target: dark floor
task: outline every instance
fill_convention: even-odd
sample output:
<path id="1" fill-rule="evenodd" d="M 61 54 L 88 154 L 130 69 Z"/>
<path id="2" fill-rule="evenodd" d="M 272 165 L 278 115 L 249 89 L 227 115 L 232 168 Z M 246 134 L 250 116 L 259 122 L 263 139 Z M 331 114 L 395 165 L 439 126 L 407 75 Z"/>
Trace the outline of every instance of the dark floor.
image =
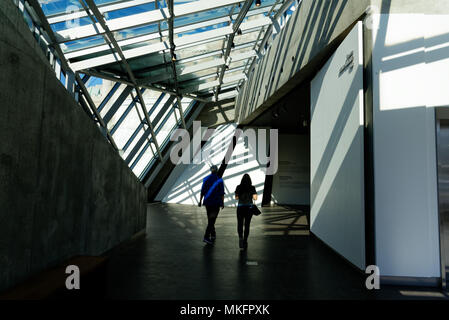
<path id="1" fill-rule="evenodd" d="M 236 224 L 235 208 L 226 208 L 221 211 L 216 223 L 217 239 L 214 246 L 206 245 L 202 242 L 203 233 L 206 226 L 205 208 L 193 206 L 166 204 L 151 204 L 148 208 L 148 224 L 146 237 L 129 244 L 113 255 L 108 265 L 107 280 L 107 297 L 118 299 L 207 299 L 351 299 L 440 299 L 448 297 L 435 288 L 422 288 L 382 286 L 380 290 L 370 291 L 365 288 L 365 275 L 358 271 L 318 240 L 308 234 L 308 215 L 299 209 L 276 207 L 263 209 L 263 215 L 253 218 L 247 252 L 239 251 Z"/>

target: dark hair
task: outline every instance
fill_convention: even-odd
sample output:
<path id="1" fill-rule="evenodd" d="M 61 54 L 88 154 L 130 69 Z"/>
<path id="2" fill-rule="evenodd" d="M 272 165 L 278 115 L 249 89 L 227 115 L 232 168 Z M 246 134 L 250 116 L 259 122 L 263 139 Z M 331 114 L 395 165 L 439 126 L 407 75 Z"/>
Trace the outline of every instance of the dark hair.
<path id="1" fill-rule="evenodd" d="M 252 182 L 250 177 L 249 174 L 245 173 L 242 178 L 240 185 L 242 189 L 246 190 L 250 188 L 252 186 Z"/>

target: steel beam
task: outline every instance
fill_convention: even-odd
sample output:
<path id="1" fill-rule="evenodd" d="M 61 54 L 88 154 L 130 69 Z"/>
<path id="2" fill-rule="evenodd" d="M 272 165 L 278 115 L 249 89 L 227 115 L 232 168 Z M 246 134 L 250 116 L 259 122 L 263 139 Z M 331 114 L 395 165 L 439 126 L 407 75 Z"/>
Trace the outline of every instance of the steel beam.
<path id="1" fill-rule="evenodd" d="M 174 29 L 174 33 L 177 34 L 202 28 L 222 23 L 230 23 L 231 19 L 235 19 L 238 15 L 236 14 L 231 17 L 227 16 L 221 17 L 213 19 L 186 25 Z M 136 44 L 151 40 L 157 39 L 164 36 L 168 36 L 168 30 L 165 30 L 141 35 L 134 37 L 130 37 L 126 39 L 117 41 L 117 42 L 122 48 L 127 45 Z M 100 44 L 102 45 L 93 46 L 85 49 L 81 49 L 72 51 L 65 53 L 66 58 L 70 59 L 83 56 L 84 55 L 88 55 L 107 50 L 110 48 L 107 44 Z M 264 7 L 264 8 L 248 11 L 247 16 L 262 14 L 269 11 L 270 7 Z"/>
<path id="2" fill-rule="evenodd" d="M 215 94 L 216 101 L 218 101 L 218 95 L 220 91 L 223 80 L 224 74 L 226 70 L 226 67 L 228 67 L 230 62 L 228 60 L 233 44 L 235 35 L 240 28 L 242 22 L 249 10 L 254 0 L 246 0 L 237 17 L 232 26 L 233 32 L 229 35 L 227 43 L 226 50 L 224 54 L 224 59 L 226 64 L 222 66 L 219 75 L 218 85 Z"/>
<path id="3" fill-rule="evenodd" d="M 88 5 L 89 9 L 90 9 L 105 32 L 106 35 L 105 40 L 111 43 L 115 50 L 118 55 L 120 56 L 121 62 L 125 68 L 137 93 L 141 107 L 155 145 L 158 153 L 159 159 L 162 159 L 162 155 L 156 138 L 152 124 L 149 117 L 145 102 L 142 95 L 132 71 L 120 47 L 117 43 L 112 33 L 109 29 L 102 14 L 99 11 L 96 5 L 93 0 L 83 0 L 79 0 L 83 5 L 83 1 L 85 1 Z"/>
<path id="4" fill-rule="evenodd" d="M 173 0 L 167 0 L 168 11 L 170 15 L 168 20 L 169 32 L 170 51 L 171 57 L 171 68 L 172 70 L 175 89 L 177 101 L 177 107 L 179 111 L 182 125 L 184 129 L 186 129 L 186 125 L 183 113 L 177 76 L 177 71 L 175 62 L 176 60 L 175 49 L 176 47 L 174 41 L 174 28 L 173 26 L 175 17 L 174 12 L 174 7 Z M 175 117 L 176 113 L 174 109 Z"/>
<path id="5" fill-rule="evenodd" d="M 99 11 L 103 14 L 111 11 L 129 8 L 137 6 L 154 2 L 156 0 L 132 0 L 110 4 L 103 5 L 98 7 Z M 67 21 L 72 21 L 78 19 L 83 18 L 88 16 L 87 11 L 81 10 L 76 12 L 59 14 L 47 16 L 47 21 L 48 19 L 49 24 L 53 24 L 62 22 Z"/>
<path id="6" fill-rule="evenodd" d="M 108 29 L 112 32 L 119 31 L 124 29 L 137 27 L 139 26 L 157 23 L 166 20 L 169 15 L 169 12 L 167 8 L 162 8 L 162 9 L 150 11 L 119 18 L 108 20 Z M 242 2 L 244 0 L 200 0 L 189 3 L 181 4 L 174 7 L 174 12 L 175 16 L 180 17 L 194 14 Z M 60 42 L 64 42 L 77 40 L 97 35 L 99 33 L 105 35 L 106 31 L 102 23 L 98 21 L 97 23 L 68 29 L 59 31 Z M 104 19 L 101 13 L 99 12 L 102 19 Z"/>
<path id="7" fill-rule="evenodd" d="M 178 38 L 174 40 L 174 43 L 177 48 L 195 45 L 199 42 L 204 41 L 210 42 L 224 37 L 234 32 L 232 28 L 228 26 L 220 28 Z M 165 41 L 157 43 L 146 45 L 136 48 L 125 50 L 123 52 L 125 59 L 134 58 L 170 49 L 171 47 L 169 41 Z M 83 60 L 79 62 L 72 63 L 72 69 L 78 71 L 104 65 L 116 62 L 115 54 L 106 54 L 101 56 Z M 247 30 L 257 28 L 271 24 L 271 20 L 267 17 L 263 17 L 256 20 L 252 20 L 241 24 L 241 30 Z"/>
<path id="8" fill-rule="evenodd" d="M 103 73 L 90 70 L 89 70 L 82 72 L 91 76 L 92 76 L 103 79 L 117 82 L 131 86 L 135 85 L 131 82 L 127 80 L 109 75 Z M 176 96 L 177 95 L 174 91 L 157 87 L 150 85 L 139 83 L 138 84 L 139 87 L 144 88 L 163 93 L 167 93 L 167 94 Z M 188 94 L 184 94 L 183 97 L 204 102 L 202 98 L 194 95 Z"/>

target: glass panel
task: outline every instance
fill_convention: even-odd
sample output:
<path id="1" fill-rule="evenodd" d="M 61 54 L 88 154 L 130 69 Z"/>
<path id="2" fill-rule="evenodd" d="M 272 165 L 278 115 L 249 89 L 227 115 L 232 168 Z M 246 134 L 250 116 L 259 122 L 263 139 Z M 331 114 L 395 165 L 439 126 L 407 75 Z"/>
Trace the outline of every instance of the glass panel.
<path id="1" fill-rule="evenodd" d="M 214 51 L 221 50 L 223 47 L 224 40 L 214 40 L 216 41 L 211 41 L 207 43 L 199 44 L 187 48 L 181 49 L 177 49 L 175 52 L 178 60 L 206 54 L 209 52 Z"/>
<path id="2" fill-rule="evenodd" d="M 244 53 L 248 53 L 253 51 L 253 45 L 249 46 L 247 46 L 240 49 L 232 49 L 231 53 L 233 57 L 234 56 L 239 55 Z"/>
<path id="3" fill-rule="evenodd" d="M 270 2 L 266 1 L 262 1 L 262 5 L 259 7 L 257 7 L 253 6 L 248 12 L 246 16 L 246 17 L 255 15 L 259 14 L 264 13 L 268 14 L 272 7 L 272 5 Z M 234 10 L 234 12 L 232 18 L 234 20 L 236 19 L 241 9 L 237 6 L 237 10 Z M 279 3 L 276 7 L 280 7 Z"/>
<path id="4" fill-rule="evenodd" d="M 82 11 L 84 10 L 82 6 L 79 2 L 80 1 L 68 0 L 45 0 L 43 1 L 38 1 L 41 5 L 43 11 L 46 16 L 54 15 L 73 12 Z"/>
<path id="5" fill-rule="evenodd" d="M 230 69 L 225 72 L 225 77 L 230 77 L 238 75 L 243 73 L 244 68 L 240 67 L 235 69 Z M 246 61 L 245 62 L 246 64 Z"/>
<path id="6" fill-rule="evenodd" d="M 138 113 L 134 107 L 123 122 L 119 128 L 113 135 L 113 137 L 119 149 L 123 149 L 125 145 L 129 139 L 133 134 L 140 124 L 141 122 Z M 143 132 L 143 129 L 141 129 L 136 137 L 133 141 L 134 145 L 141 136 Z M 124 154 L 124 159 L 132 148 L 132 144 Z"/>
<path id="7" fill-rule="evenodd" d="M 175 17 L 174 23 L 174 27 L 178 27 L 209 20 L 221 17 L 229 16 L 231 12 L 233 5 L 228 6 L 210 10 L 199 12 L 181 17 Z"/>
<path id="8" fill-rule="evenodd" d="M 66 75 L 64 71 L 62 70 L 61 69 L 60 76 L 60 81 L 64 86 L 65 88 L 66 84 Z"/>
<path id="9" fill-rule="evenodd" d="M 174 1 L 174 5 L 176 5 L 188 3 L 195 2 L 199 0 L 174 0 L 173 3 Z"/>
<path id="10" fill-rule="evenodd" d="M 144 148 L 146 148 L 145 152 L 143 154 L 139 160 L 135 165 L 133 169 L 134 174 L 138 177 L 141 175 L 147 165 L 154 157 L 153 153 L 150 148 L 147 142 L 145 145 L 144 143 Z"/>
<path id="11" fill-rule="evenodd" d="M 158 6 L 158 8 L 163 8 L 167 7 L 166 1 L 164 0 L 157 0 Z"/>
<path id="12" fill-rule="evenodd" d="M 261 28 L 259 28 L 247 33 L 243 33 L 242 35 L 236 35 L 234 39 L 234 44 L 237 45 L 246 43 L 251 42 L 255 42 L 257 39 L 259 35 L 260 31 Z"/>
<path id="13" fill-rule="evenodd" d="M 187 31 L 175 34 L 175 38 L 178 38 L 183 36 L 195 34 L 203 32 L 225 27 L 229 25 L 227 22 L 223 22 L 223 23 L 216 24 L 208 26 L 202 27 Z"/>
<path id="14" fill-rule="evenodd" d="M 79 40 L 64 43 L 60 45 L 62 50 L 64 51 L 64 53 L 68 52 L 72 52 L 78 50 L 84 49 L 100 45 L 105 44 L 105 41 L 103 37 L 104 36 L 98 35 L 96 36 L 95 36 Z"/>
<path id="15" fill-rule="evenodd" d="M 154 70 L 154 66 L 162 65 L 169 61 L 170 61 L 170 55 L 166 54 L 164 59 L 164 55 L 159 53 L 152 54 L 141 57 L 128 60 L 128 61 L 136 76 L 141 78 L 145 78 L 149 76 L 149 71 Z"/>
<path id="16" fill-rule="evenodd" d="M 196 59 L 196 60 L 185 63 L 179 63 L 178 66 L 179 67 L 182 69 L 189 67 L 191 67 L 205 63 L 216 60 L 216 59 L 220 57 L 221 55 L 219 52 L 217 55 L 205 57 L 205 58 Z"/>
<path id="17" fill-rule="evenodd" d="M 33 32 L 34 28 L 34 23 L 31 17 L 27 11 L 28 10 L 24 10 L 23 14 L 25 22 L 26 22 L 31 32 Z"/>
<path id="18" fill-rule="evenodd" d="M 160 111 L 163 107 L 169 98 L 170 97 L 167 93 L 156 107 L 149 115 L 151 121 L 154 121 L 155 118 Z M 149 113 L 160 94 L 159 92 L 157 96 L 150 97 L 144 97 L 144 98 L 146 105 L 148 112 L 149 110 Z"/>
<path id="19" fill-rule="evenodd" d="M 237 86 L 238 82 L 239 81 L 233 81 L 235 82 L 228 83 L 224 85 L 222 85 L 221 90 L 225 90 L 231 88 L 235 88 Z"/>
<path id="20" fill-rule="evenodd" d="M 117 110 L 110 120 L 108 121 L 107 126 L 110 131 L 115 125 L 120 118 L 125 112 L 133 101 L 137 94 L 135 89 L 133 89 L 130 94 L 129 94 L 125 100 Z"/>
<path id="21" fill-rule="evenodd" d="M 218 79 L 218 76 L 215 72 L 215 74 L 203 77 L 197 78 L 193 80 L 189 81 L 186 81 L 179 83 L 179 85 L 181 89 L 190 88 L 190 87 L 205 83 L 212 82 Z"/>
<path id="22" fill-rule="evenodd" d="M 157 142 L 161 145 L 163 145 L 167 138 L 168 141 L 169 135 L 176 124 L 176 121 L 174 113 L 172 108 L 170 108 L 170 115 L 169 115 L 165 118 L 164 119 L 165 121 L 160 128 L 156 136 Z"/>
<path id="23" fill-rule="evenodd" d="M 142 127 L 134 138 L 129 146 L 126 150 L 123 155 L 123 159 L 126 159 L 143 135 L 145 131 Z M 127 129 L 120 129 L 122 130 L 118 130 L 115 135 L 120 135 L 120 133 L 122 133 L 124 138 L 125 137 L 128 139 L 123 139 L 124 143 L 120 144 L 116 141 L 118 147 L 121 149 L 123 148 L 126 142 L 127 142 L 134 132 L 136 128 L 133 128 L 133 130 L 126 131 L 123 131 Z M 133 114 L 137 115 L 137 112 L 133 113 Z M 122 142 L 121 138 L 119 142 Z"/>
<path id="24" fill-rule="evenodd" d="M 213 68 L 211 68 L 200 71 L 194 73 L 190 73 L 185 75 L 179 76 L 178 79 L 181 83 L 181 81 L 186 81 L 198 78 L 204 76 L 216 73 L 217 72 L 217 68 L 215 67 Z"/>
<path id="25" fill-rule="evenodd" d="M 155 8 L 155 4 L 156 3 L 152 2 L 150 3 L 144 4 L 137 6 L 130 7 L 122 9 L 106 12 L 105 11 L 104 16 L 107 20 L 119 18 L 141 13 L 154 10 Z"/>
<path id="26" fill-rule="evenodd" d="M 114 34 L 115 39 L 118 41 L 125 39 L 130 39 L 135 37 L 158 32 L 158 25 L 156 24 L 150 24 L 148 25 L 141 26 L 130 28 L 124 29 L 119 31 L 115 31 Z M 159 34 L 155 34 L 155 38 L 159 43 L 160 39 Z M 161 30 L 163 30 L 162 27 Z"/>
<path id="27" fill-rule="evenodd" d="M 265 0 L 261 1 L 261 6 L 256 6 L 255 1 L 253 3 L 251 7 L 250 6 L 250 11 L 257 10 L 262 8 L 266 8 L 271 7 L 275 4 L 276 0 Z M 240 6 L 239 8 L 238 4 L 235 9 L 233 14 L 238 14 L 242 8 L 244 6 Z"/>
<path id="28" fill-rule="evenodd" d="M 126 85 L 120 85 L 120 86 L 113 94 L 106 103 L 101 109 L 100 114 L 103 118 L 104 117 L 111 107 L 116 101 L 127 87 Z M 103 86 L 101 87 L 100 88 L 101 95 L 102 97 L 105 93 L 106 95 L 104 96 L 105 98 L 112 88 L 107 87 L 107 89 Z M 103 100 L 100 101 L 96 98 L 94 101 L 97 107 L 98 108 Z M 97 105 L 98 100 L 99 102 Z M 105 84 L 108 85 L 110 84 Z"/>
<path id="29" fill-rule="evenodd" d="M 231 62 L 230 66 L 228 67 L 231 69 L 237 68 L 240 67 L 245 66 L 247 62 L 247 60 L 240 60 L 242 61 Z"/>
<path id="30" fill-rule="evenodd" d="M 112 88 L 114 86 L 115 82 L 94 77 L 90 77 L 86 84 L 86 87 L 96 107 L 97 106 L 98 107 L 109 92 Z"/>
<path id="31" fill-rule="evenodd" d="M 184 116 L 186 116 L 191 112 L 194 107 L 195 105 L 196 107 L 196 102 L 195 100 L 191 100 L 189 103 L 189 105 L 185 108 L 183 109 L 184 113 Z"/>
<path id="32" fill-rule="evenodd" d="M 182 98 L 181 103 L 184 116 L 187 115 L 188 111 L 189 111 L 189 107 L 190 107 L 193 101 L 192 99 L 188 98 Z"/>
<path id="33" fill-rule="evenodd" d="M 98 6 L 100 6 L 110 4 L 116 3 L 123 2 L 123 0 L 94 0 L 95 4 Z"/>
<path id="34" fill-rule="evenodd" d="M 88 17 L 82 17 L 75 20 L 76 21 L 73 20 L 65 21 L 52 24 L 51 25 L 52 30 L 56 32 L 63 30 L 69 29 L 75 27 L 88 25 L 92 24 L 92 20 Z"/>
<path id="35" fill-rule="evenodd" d="M 165 111 L 163 115 L 160 120 L 156 124 L 154 129 L 157 137 L 158 137 L 158 133 L 161 129 L 164 124 L 164 120 L 165 122 L 167 118 L 173 111 L 173 106 L 174 102 L 172 102 Z M 158 140 L 159 143 L 161 141 L 157 138 Z"/>
<path id="36" fill-rule="evenodd" d="M 141 180 L 143 180 L 148 173 L 149 171 L 153 166 L 156 162 L 156 157 L 153 157 L 152 159 L 147 165 L 144 171 L 140 174 L 138 178 Z"/>

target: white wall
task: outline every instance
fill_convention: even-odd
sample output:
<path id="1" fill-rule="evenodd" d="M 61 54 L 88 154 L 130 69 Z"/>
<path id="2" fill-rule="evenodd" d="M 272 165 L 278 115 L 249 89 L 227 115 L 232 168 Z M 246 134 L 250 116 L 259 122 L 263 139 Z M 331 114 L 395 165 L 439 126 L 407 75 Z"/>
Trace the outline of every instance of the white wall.
<path id="1" fill-rule="evenodd" d="M 439 255 L 435 135 L 434 105 L 449 104 L 449 92 L 447 88 L 449 77 L 449 65 L 447 45 L 449 32 L 449 16 L 429 16 L 414 14 L 392 14 L 390 15 L 376 15 L 374 20 L 373 81 L 374 103 L 373 107 L 374 139 L 375 215 L 376 260 L 382 276 L 434 277 L 440 276 Z"/>
<path id="2" fill-rule="evenodd" d="M 211 152 L 211 156 L 198 164 L 178 165 L 172 172 L 156 198 L 163 202 L 170 203 L 197 205 L 199 200 L 200 192 L 203 178 L 210 174 L 209 170 L 211 165 L 215 164 L 219 167 L 227 152 L 236 128 L 236 124 L 226 124 L 218 127 L 214 133 L 206 143 L 202 149 L 203 153 Z M 256 156 L 255 147 L 244 143 L 244 138 L 239 138 L 231 159 L 223 176 L 225 191 L 225 206 L 235 206 L 234 192 L 244 173 L 248 173 L 250 176 L 258 194 L 257 204 L 261 205 L 265 176 L 265 171 L 257 161 Z"/>
<path id="3" fill-rule="evenodd" d="M 278 172 L 273 176 L 272 201 L 277 204 L 304 205 L 310 205 L 310 137 L 306 135 L 279 134 L 279 147 L 278 156 L 279 162 Z"/>
<path id="4" fill-rule="evenodd" d="M 354 28 L 312 82 L 311 91 L 311 231 L 331 247 L 360 269 L 365 269 L 364 183 L 363 110 L 363 55 L 362 26 L 360 22 Z M 340 74 L 340 68 L 345 64 L 347 57 L 353 50 L 354 64 L 352 69 Z"/>

